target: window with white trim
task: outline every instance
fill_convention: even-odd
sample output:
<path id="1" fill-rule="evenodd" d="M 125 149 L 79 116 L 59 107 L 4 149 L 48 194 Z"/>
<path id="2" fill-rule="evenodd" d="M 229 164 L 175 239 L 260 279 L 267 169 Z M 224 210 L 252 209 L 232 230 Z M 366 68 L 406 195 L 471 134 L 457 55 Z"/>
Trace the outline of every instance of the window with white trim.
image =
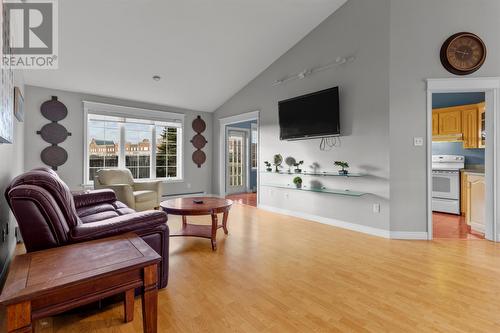
<path id="1" fill-rule="evenodd" d="M 143 117 L 123 116 L 111 111 L 109 116 L 102 111 L 86 107 L 87 126 L 86 137 L 86 162 L 85 183 L 92 183 L 97 170 L 107 168 L 128 168 L 135 179 L 151 179 L 182 180 L 182 120 L 157 120 L 163 113 L 159 111 L 151 111 L 156 113 L 148 119 L 148 112 Z M 119 108 L 117 105 L 112 108 Z"/>
<path id="2" fill-rule="evenodd" d="M 258 129 L 257 124 L 252 123 L 251 126 L 251 137 L 250 154 L 251 168 L 255 170 L 257 169 L 257 162 L 258 156 L 257 158 L 258 150 Z"/>

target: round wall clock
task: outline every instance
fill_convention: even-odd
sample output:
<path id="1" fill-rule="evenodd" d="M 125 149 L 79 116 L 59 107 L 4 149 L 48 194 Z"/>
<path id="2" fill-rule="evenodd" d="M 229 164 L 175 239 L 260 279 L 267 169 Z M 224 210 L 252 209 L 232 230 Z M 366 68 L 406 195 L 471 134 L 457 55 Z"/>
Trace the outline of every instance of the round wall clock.
<path id="1" fill-rule="evenodd" d="M 483 42 L 481 38 L 474 34 L 466 32 L 462 32 L 453 35 L 446 40 L 441 49 L 441 61 L 444 67 L 450 72 L 457 75 L 465 75 L 470 74 L 478 70 L 485 62 L 487 52 L 485 43 Z"/>

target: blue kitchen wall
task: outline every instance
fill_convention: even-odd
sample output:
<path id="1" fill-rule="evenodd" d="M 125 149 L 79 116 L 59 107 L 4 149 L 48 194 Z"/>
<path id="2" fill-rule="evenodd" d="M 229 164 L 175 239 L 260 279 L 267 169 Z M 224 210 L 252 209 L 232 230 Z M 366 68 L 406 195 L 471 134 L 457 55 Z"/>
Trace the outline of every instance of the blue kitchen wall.
<path id="1" fill-rule="evenodd" d="M 485 101 L 485 92 L 471 92 L 469 93 L 439 93 L 433 94 L 432 103 L 434 108 L 441 108 L 457 106 L 461 105 L 474 104 L 480 103 Z"/>
<path id="2" fill-rule="evenodd" d="M 256 189 L 257 185 L 257 170 L 253 169 L 250 169 L 250 190 L 255 189 Z M 230 125 L 230 127 L 240 128 L 251 129 L 252 124 L 257 124 L 257 121 L 253 120 L 254 121 L 249 121 L 233 124 Z M 251 137 L 250 140 L 252 139 Z"/>
<path id="3" fill-rule="evenodd" d="M 463 149 L 463 142 L 432 142 L 432 155 L 461 155 L 465 156 L 465 165 L 484 165 L 485 155 L 484 149 Z"/>
<path id="4" fill-rule="evenodd" d="M 461 155 L 465 156 L 465 165 L 484 165 L 485 155 L 484 149 L 464 149 L 462 142 L 432 142 L 432 155 Z M 433 94 L 433 101 L 432 99 L 433 108 L 440 108 L 479 103 L 485 101 L 485 92 L 472 92 L 470 93 L 445 93 Z"/>

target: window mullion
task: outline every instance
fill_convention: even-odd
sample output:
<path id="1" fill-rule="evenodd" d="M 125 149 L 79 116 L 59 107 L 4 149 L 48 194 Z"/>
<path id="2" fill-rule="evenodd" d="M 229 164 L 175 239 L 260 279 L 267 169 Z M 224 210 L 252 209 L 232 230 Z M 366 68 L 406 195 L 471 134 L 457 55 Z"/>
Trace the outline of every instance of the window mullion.
<path id="1" fill-rule="evenodd" d="M 150 157 L 151 155 L 150 166 L 150 174 L 152 179 L 157 179 L 156 172 L 156 127 L 157 126 L 153 125 L 151 131 L 151 138 L 152 136 L 151 143 L 151 152 Z"/>
<path id="2" fill-rule="evenodd" d="M 120 136 L 120 143 L 119 148 L 120 152 L 119 159 L 119 167 L 123 169 L 126 168 L 125 157 L 126 150 L 125 152 L 125 142 L 126 138 L 125 129 L 124 123 L 119 122 Z"/>

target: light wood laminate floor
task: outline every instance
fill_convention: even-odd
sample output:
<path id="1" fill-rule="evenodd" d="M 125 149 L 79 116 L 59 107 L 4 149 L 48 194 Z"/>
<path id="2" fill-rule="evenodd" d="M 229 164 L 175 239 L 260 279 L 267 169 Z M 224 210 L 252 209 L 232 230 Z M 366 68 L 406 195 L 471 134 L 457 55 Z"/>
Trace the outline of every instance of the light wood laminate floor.
<path id="1" fill-rule="evenodd" d="M 218 232 L 218 251 L 212 253 L 209 240 L 190 238 L 171 238 L 170 285 L 159 293 L 159 332 L 500 332 L 500 246 L 487 241 L 466 242 L 458 240 L 416 241 L 400 241 L 383 239 L 264 211 L 244 205 L 235 204 L 229 216 L 229 237 Z M 102 310 L 62 315 L 38 322 L 36 332 L 142 332 L 140 301 L 137 297 L 134 322 L 123 325 L 121 303 L 106 307 Z M 180 218 L 172 217 L 169 222 L 173 229 L 180 224 Z M 207 217 L 196 219 L 208 223 Z"/>

